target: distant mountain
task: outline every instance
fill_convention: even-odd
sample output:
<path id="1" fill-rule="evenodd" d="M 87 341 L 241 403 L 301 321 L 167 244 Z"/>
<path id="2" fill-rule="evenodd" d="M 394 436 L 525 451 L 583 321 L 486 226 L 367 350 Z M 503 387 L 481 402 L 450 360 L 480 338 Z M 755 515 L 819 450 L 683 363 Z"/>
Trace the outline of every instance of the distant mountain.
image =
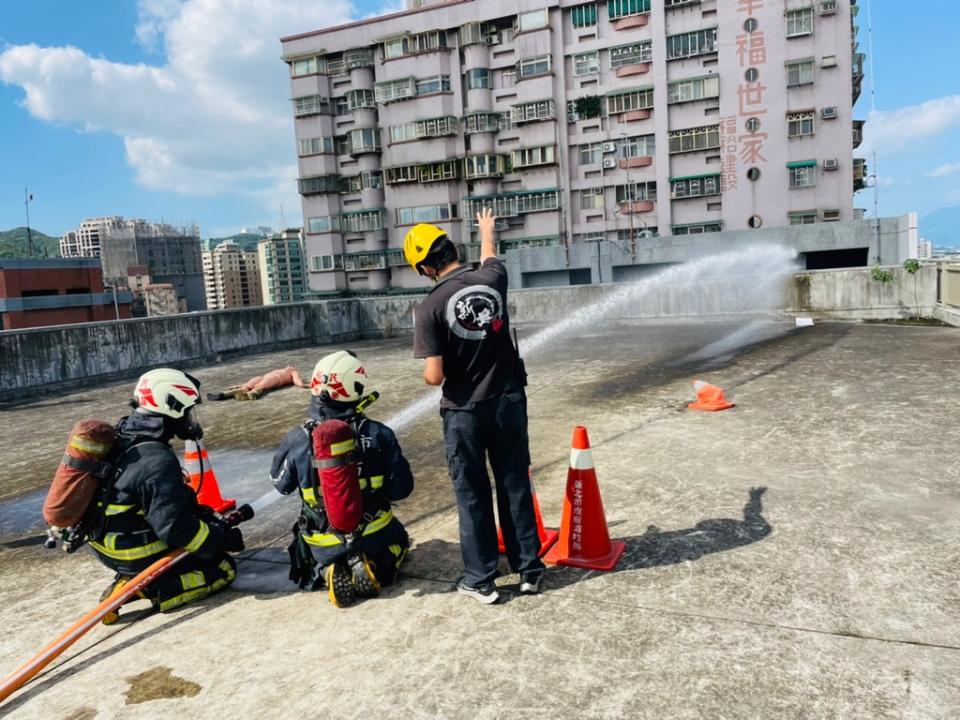
<path id="1" fill-rule="evenodd" d="M 263 239 L 262 235 L 254 233 L 241 233 L 230 236 L 221 238 L 208 238 L 203 241 L 203 247 L 207 250 L 211 250 L 222 243 L 231 242 L 237 245 L 244 251 L 256 251 L 258 242 Z"/>
<path id="2" fill-rule="evenodd" d="M 931 242 L 935 247 L 960 249 L 960 205 L 941 208 L 919 219 L 919 232 L 920 236 Z"/>
<path id="3" fill-rule="evenodd" d="M 5 231 L 0 231 L 0 257 L 26 258 L 28 255 L 27 227 L 19 227 Z M 59 257 L 59 238 L 49 236 L 31 228 L 30 234 L 33 251 L 32 257 Z"/>

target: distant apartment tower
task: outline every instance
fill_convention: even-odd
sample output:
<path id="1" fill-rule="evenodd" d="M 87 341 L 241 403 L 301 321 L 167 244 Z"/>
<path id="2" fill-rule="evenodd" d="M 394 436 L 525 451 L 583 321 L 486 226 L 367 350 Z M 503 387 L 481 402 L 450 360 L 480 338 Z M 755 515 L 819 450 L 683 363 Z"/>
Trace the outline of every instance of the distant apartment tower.
<path id="1" fill-rule="evenodd" d="M 543 0 L 437 2 L 409 0 L 411 10 L 281 39 L 290 71 L 310 290 L 318 294 L 424 285 L 402 259 L 402 237 L 415 222 L 436 222 L 475 259 L 478 245 L 474 216 L 480 207 L 491 206 L 498 216 L 500 250 L 606 240 L 632 252 L 638 243 L 662 243 L 660 236 L 854 219 L 853 192 L 865 184 L 866 166 L 851 154 L 860 141 L 863 123 L 851 117 L 863 74 L 863 55 L 856 51 L 856 0 L 609 0 L 602 2 Z"/>
<path id="2" fill-rule="evenodd" d="M 207 309 L 225 309 L 263 304 L 261 293 L 259 271 L 256 252 L 242 251 L 235 243 L 220 243 L 212 251 L 203 251 L 203 269 Z"/>
<path id="3" fill-rule="evenodd" d="M 129 270 L 135 266 L 146 266 L 151 280 L 155 283 L 168 283 L 173 285 L 178 296 L 185 300 L 189 311 L 205 309 L 199 235 L 196 227 L 178 227 L 164 223 L 149 223 L 142 219 L 125 219 L 121 215 L 86 219 L 79 228 L 62 235 L 60 242 L 61 256 L 66 257 L 100 257 L 105 280 L 127 287 L 128 278 L 135 274 Z"/>
<path id="4" fill-rule="evenodd" d="M 301 301 L 304 297 L 306 288 L 306 279 L 303 249 L 302 230 L 294 228 L 285 230 L 258 243 L 258 254 L 262 292 L 265 304 L 278 304 Z"/>

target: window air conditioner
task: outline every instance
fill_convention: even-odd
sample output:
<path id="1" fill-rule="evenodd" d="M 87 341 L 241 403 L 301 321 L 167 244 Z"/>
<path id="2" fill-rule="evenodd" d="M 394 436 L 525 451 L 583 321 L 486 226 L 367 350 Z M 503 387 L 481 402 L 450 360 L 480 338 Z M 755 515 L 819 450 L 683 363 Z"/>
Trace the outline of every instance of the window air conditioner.
<path id="1" fill-rule="evenodd" d="M 603 142 L 602 149 L 603 153 L 612 153 L 616 152 L 617 148 L 617 144 L 614 142 Z"/>
<path id="2" fill-rule="evenodd" d="M 828 106 L 821 109 L 821 117 L 824 119 L 833 119 L 838 117 L 838 110 L 836 106 Z"/>
<path id="3" fill-rule="evenodd" d="M 825 159 L 823 162 L 823 169 L 826 171 L 837 170 L 839 166 L 838 159 L 834 158 L 835 159 Z"/>
<path id="4" fill-rule="evenodd" d="M 836 0 L 823 0 L 820 4 L 820 15 L 828 15 L 835 14 L 837 9 L 837 5 Z"/>
<path id="5" fill-rule="evenodd" d="M 604 169 L 612 169 L 617 167 L 617 160 L 613 158 L 604 159 L 602 164 Z"/>
<path id="6" fill-rule="evenodd" d="M 646 239 L 655 237 L 654 231 L 645 229 L 637 233 L 637 237 L 641 239 Z"/>

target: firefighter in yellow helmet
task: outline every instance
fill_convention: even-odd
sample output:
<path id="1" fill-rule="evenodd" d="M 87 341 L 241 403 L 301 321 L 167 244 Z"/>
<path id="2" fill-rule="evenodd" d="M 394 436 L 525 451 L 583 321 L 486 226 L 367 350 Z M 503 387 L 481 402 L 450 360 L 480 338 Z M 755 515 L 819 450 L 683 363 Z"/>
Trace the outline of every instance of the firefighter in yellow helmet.
<path id="1" fill-rule="evenodd" d="M 476 215 L 481 237 L 480 267 L 476 270 L 461 264 L 455 247 L 442 229 L 428 224 L 415 225 L 408 233 L 403 246 L 406 259 L 418 273 L 434 280 L 436 285 L 416 310 L 414 356 L 425 359 L 424 380 L 431 385 L 443 385 L 441 408 L 445 449 L 459 511 L 461 549 L 465 570 L 456 590 L 486 604 L 498 602 L 497 586 L 498 544 L 493 502 L 486 466 L 488 458 L 494 474 L 498 513 L 510 570 L 521 574 L 520 593 L 533 594 L 541 590 L 544 569 L 528 474 L 529 462 L 525 387 L 526 377 L 519 354 L 510 339 L 507 306 L 507 272 L 503 261 L 496 257 L 493 235 L 495 217 L 489 208 Z"/>

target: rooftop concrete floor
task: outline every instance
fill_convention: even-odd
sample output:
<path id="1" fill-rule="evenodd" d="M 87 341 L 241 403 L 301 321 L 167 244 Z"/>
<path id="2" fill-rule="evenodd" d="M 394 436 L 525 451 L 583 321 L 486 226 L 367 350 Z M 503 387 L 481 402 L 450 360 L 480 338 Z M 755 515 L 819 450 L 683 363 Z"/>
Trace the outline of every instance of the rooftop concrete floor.
<path id="1" fill-rule="evenodd" d="M 611 535 L 626 541 L 627 552 L 613 573 L 551 568 L 542 596 L 516 596 L 516 576 L 501 578 L 505 602 L 486 607 L 453 592 L 460 565 L 456 514 L 434 410 L 398 430 L 417 477 L 417 490 L 396 509 L 415 541 L 403 579 L 377 599 L 339 611 L 320 593 L 301 593 L 286 581 L 285 546 L 297 503 L 292 497 L 273 504 L 244 526 L 248 547 L 232 590 L 167 615 L 144 615 L 132 604 L 119 625 L 98 627 L 0 709 L 11 718 L 511 718 L 940 718 L 960 718 L 960 406 L 960 329 L 831 323 L 796 331 L 779 322 L 754 325 L 622 323 L 567 338 L 528 358 L 533 472 L 548 526 L 560 518 L 572 426 L 587 426 Z M 39 504 L 74 420 L 89 416 L 116 418 L 132 385 L 129 381 L 1 411 L 4 431 L 0 437 L 0 673 L 5 675 L 93 606 L 111 575 L 91 557 L 43 550 Z M 270 489 L 265 473 L 273 445 L 301 416 L 308 393 L 290 387 L 256 402 L 205 403 L 202 418 L 223 494 L 248 502 Z M 369 413 L 388 420 L 425 393 L 407 338 L 353 344 L 384 396 Z M 220 388 L 290 362 L 307 372 L 327 347 L 257 356 L 197 370 L 205 390 Z M 724 387 L 738 407 L 715 415 L 688 411 L 694 376 Z M 139 704 L 134 691 L 162 696 Z"/>

